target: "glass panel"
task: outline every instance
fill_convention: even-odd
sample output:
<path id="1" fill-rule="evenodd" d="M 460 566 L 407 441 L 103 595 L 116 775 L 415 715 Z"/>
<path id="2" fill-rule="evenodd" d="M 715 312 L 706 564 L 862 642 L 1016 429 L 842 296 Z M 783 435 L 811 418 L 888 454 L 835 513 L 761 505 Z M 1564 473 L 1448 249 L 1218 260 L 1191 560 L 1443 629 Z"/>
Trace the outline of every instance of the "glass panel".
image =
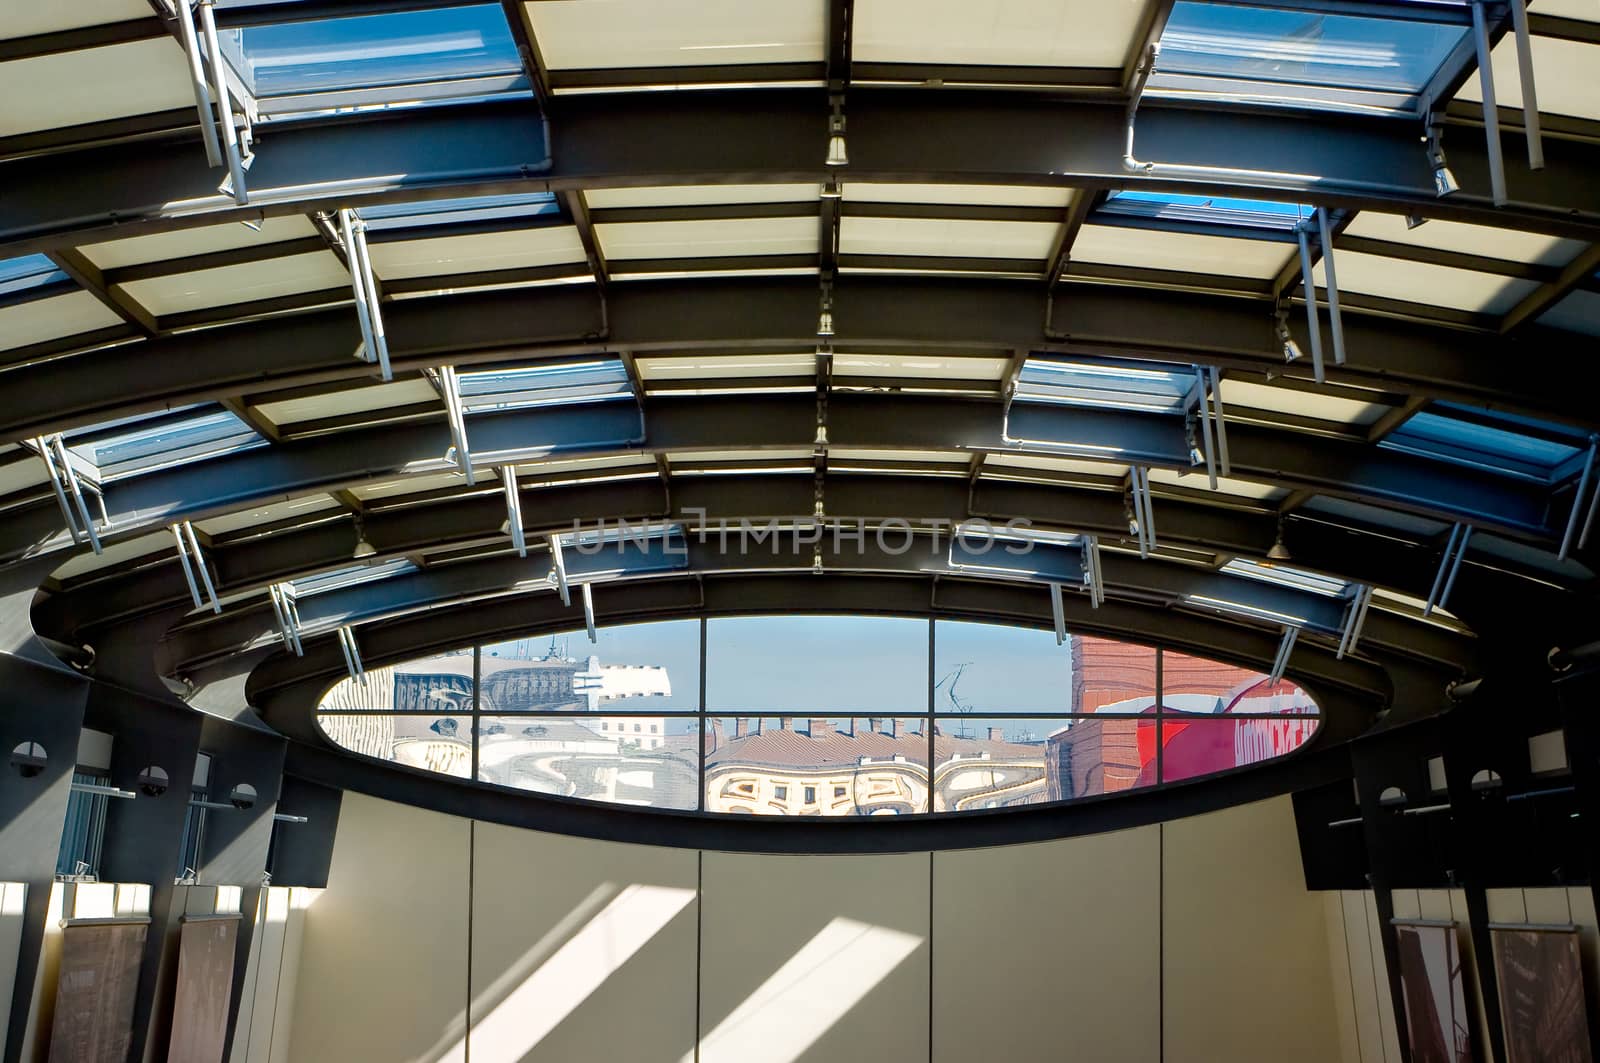
<path id="1" fill-rule="evenodd" d="M 468 413 L 626 398 L 632 395 L 632 387 L 621 359 L 608 358 L 581 362 L 536 365 L 520 368 L 459 373 L 459 384 L 464 410 Z"/>
<path id="2" fill-rule="evenodd" d="M 1099 213 L 1213 225 L 1220 224 L 1259 229 L 1282 231 L 1292 230 L 1302 218 L 1310 216 L 1312 208 L 1293 203 L 1204 196 L 1162 192 L 1118 191 L 1110 193 Z"/>
<path id="3" fill-rule="evenodd" d="M 1234 559 L 1223 566 L 1222 571 L 1227 574 L 1291 588 L 1327 597 L 1340 597 L 1349 588 L 1349 584 L 1339 579 L 1279 564 L 1261 562 L 1245 559 Z"/>
<path id="4" fill-rule="evenodd" d="M 465 779 L 471 775 L 471 717 L 463 715 L 436 715 L 423 713 L 346 715 L 326 713 L 319 716 L 319 725 L 331 740 L 341 747 L 366 756 L 408 767 Z"/>
<path id="5" fill-rule="evenodd" d="M 485 645 L 481 662 L 482 704 L 484 713 L 532 712 L 691 711 L 698 709 L 700 664 L 699 621 L 687 620 L 598 628 L 596 642 L 591 644 L 583 631 Z"/>
<path id="6" fill-rule="evenodd" d="M 319 711 L 471 712 L 472 706 L 473 656 L 470 647 L 397 665 L 387 665 L 367 669 L 365 685 L 347 678 L 333 685 L 324 695 L 319 706 Z"/>
<path id="7" fill-rule="evenodd" d="M 1154 785 L 1156 781 L 1156 748 L 1158 721 L 1153 717 L 1078 718 L 1065 721 L 1046 738 L 1045 745 L 1047 783 L 1046 800 L 1063 801 L 1115 793 Z"/>
<path id="8" fill-rule="evenodd" d="M 356 565 L 293 580 L 291 585 L 296 596 L 302 598 L 388 578 L 417 571 L 417 566 L 407 559 L 395 559 L 381 563 Z"/>
<path id="9" fill-rule="evenodd" d="M 1438 402 L 1428 410 L 1414 414 L 1379 444 L 1384 448 L 1412 453 L 1453 463 L 1492 470 L 1546 483 L 1574 472 L 1584 450 L 1582 434 L 1565 427 L 1491 411 L 1475 409 Z"/>
<path id="10" fill-rule="evenodd" d="M 1292 680 L 1286 678 L 1272 685 L 1265 674 L 1254 670 L 1164 649 L 1162 653 L 1162 706 L 1165 711 L 1189 714 L 1317 714 L 1318 706 L 1308 693 Z"/>
<path id="11" fill-rule="evenodd" d="M 707 708 L 720 711 L 787 710 L 800 713 L 868 711 L 888 713 L 926 712 L 928 628 L 927 621 L 901 618 L 846 616 L 760 616 L 710 619 L 707 630 Z"/>
<path id="12" fill-rule="evenodd" d="M 1196 383 L 1195 371 L 1186 367 L 1138 367 L 1064 361 L 1035 355 L 1025 361 L 1018 379 L 1016 394 L 1018 400 L 1168 413 L 1180 412 L 1186 408 Z"/>
<path id="13" fill-rule="evenodd" d="M 594 801 L 690 810 L 697 806 L 699 723 L 696 719 L 631 716 L 520 716 L 482 716 L 479 755 L 479 781 L 540 793 Z"/>
<path id="14" fill-rule="evenodd" d="M 130 418 L 67 434 L 67 447 L 74 455 L 97 468 L 101 479 L 107 480 L 265 445 L 266 441 L 231 412 L 214 407 L 202 406 L 156 416 Z"/>
<path id="15" fill-rule="evenodd" d="M 934 755 L 933 807 L 935 812 L 980 810 L 1042 803 L 1050 799 L 1046 767 L 1047 737 L 1063 723 L 1059 720 L 1032 718 L 1001 719 L 960 717 L 934 719 Z"/>
<path id="16" fill-rule="evenodd" d="M 360 208 L 357 212 L 372 231 L 423 228 L 502 219 L 525 218 L 561 212 L 554 193 L 540 192 L 374 205 Z"/>
<path id="17" fill-rule="evenodd" d="M 501 5 L 480 5 L 262 25 L 224 31 L 220 35 L 223 53 L 249 89 L 257 98 L 393 86 L 522 73 L 519 55 Z"/>
<path id="18" fill-rule="evenodd" d="M 56 871 L 56 875 L 69 876 L 87 875 L 96 877 L 99 872 L 109 796 L 72 790 L 69 795 Z M 111 784 L 110 776 L 101 772 L 74 772 L 72 782 L 80 784 L 107 786 Z"/>
<path id="19" fill-rule="evenodd" d="M 1267 716 L 1231 720 L 1167 717 L 1162 722 L 1162 781 L 1171 783 L 1234 769 L 1284 756 L 1297 750 L 1313 736 L 1320 722 L 1317 718 L 1301 716 Z"/>
<path id="20" fill-rule="evenodd" d="M 1162 35 L 1155 85 L 1165 87 L 1169 81 L 1160 75 L 1186 75 L 1218 80 L 1213 91 L 1240 91 L 1290 104 L 1337 105 L 1339 97 L 1316 93 L 1315 89 L 1356 90 L 1394 94 L 1402 106 L 1410 106 L 1469 32 L 1463 24 L 1349 16 L 1178 0 Z"/>
<path id="21" fill-rule="evenodd" d="M 7 260 L 0 260 L 0 296 L 6 296 L 67 280 L 67 275 L 45 254 L 34 254 Z"/>
<path id="22" fill-rule="evenodd" d="M 1054 632 L 995 624 L 949 621 L 935 622 L 934 711 L 941 713 L 1067 713 L 1071 706 L 1071 650 L 1055 644 Z"/>
<path id="23" fill-rule="evenodd" d="M 1070 635 L 1069 639 L 1072 671 L 1071 712 L 1103 715 L 1144 713 L 1152 710 L 1156 703 L 1156 650 L 1150 647 L 1093 636 Z"/>
<path id="24" fill-rule="evenodd" d="M 706 811 L 721 813 L 830 816 L 911 814 L 926 810 L 928 739 L 923 718 L 793 718 L 730 717 L 709 719 L 705 745 Z"/>

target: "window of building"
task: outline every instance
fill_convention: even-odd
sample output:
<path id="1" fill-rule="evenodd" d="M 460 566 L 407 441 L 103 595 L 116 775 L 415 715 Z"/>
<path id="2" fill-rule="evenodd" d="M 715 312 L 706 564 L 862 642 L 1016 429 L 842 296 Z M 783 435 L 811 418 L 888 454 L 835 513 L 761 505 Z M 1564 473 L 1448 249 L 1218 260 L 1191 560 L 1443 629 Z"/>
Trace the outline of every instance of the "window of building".
<path id="1" fill-rule="evenodd" d="M 281 116 L 531 92 L 503 7 L 494 3 L 344 17 L 273 22 L 225 30 L 218 35 L 222 51 L 263 117 Z"/>
<path id="2" fill-rule="evenodd" d="M 808 786 L 804 788 L 804 803 L 808 804 L 815 804 L 816 800 L 816 788 L 813 786 Z"/>
<path id="3" fill-rule="evenodd" d="M 1157 94 L 1324 109 L 1417 112 L 1421 98 L 1447 66 L 1454 66 L 1468 40 L 1470 16 L 1465 4 L 1403 1 L 1365 6 L 1361 15 L 1177 0 L 1160 40 L 1160 55 L 1148 89 Z"/>
<path id="4" fill-rule="evenodd" d="M 788 787 L 784 785 L 778 785 L 774 787 L 774 798 L 777 800 L 787 800 L 788 794 Z"/>
<path id="5" fill-rule="evenodd" d="M 845 797 L 847 793 L 846 787 L 840 786 L 835 786 L 833 792 L 834 799 L 837 799 Z"/>
<path id="6" fill-rule="evenodd" d="M 75 789 L 69 794 L 56 870 L 58 876 L 83 877 L 99 877 L 109 800 L 106 794 Z M 108 786 L 112 784 L 108 773 L 81 771 L 74 772 L 72 782 L 77 786 Z"/>
<path id="7" fill-rule="evenodd" d="M 461 372 L 458 377 L 464 412 L 471 413 L 618 400 L 633 397 L 632 386 L 622 360 L 615 358 L 602 358 L 577 362 L 555 363 L 512 368 Z"/>

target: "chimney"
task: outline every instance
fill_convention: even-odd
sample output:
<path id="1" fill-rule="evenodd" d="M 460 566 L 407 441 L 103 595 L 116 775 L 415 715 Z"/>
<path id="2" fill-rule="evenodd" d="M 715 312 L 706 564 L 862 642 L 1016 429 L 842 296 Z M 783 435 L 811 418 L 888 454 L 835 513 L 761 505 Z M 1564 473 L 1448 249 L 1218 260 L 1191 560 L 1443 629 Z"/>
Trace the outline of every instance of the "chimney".
<path id="1" fill-rule="evenodd" d="M 1004 737 L 1003 728 L 999 727 L 988 727 L 988 739 L 992 742 L 1004 742 Z"/>
<path id="2" fill-rule="evenodd" d="M 815 738 L 825 737 L 832 734 L 834 729 L 831 721 L 827 719 L 818 718 L 814 718 L 809 721 L 809 731 L 810 737 Z"/>
<path id="3" fill-rule="evenodd" d="M 723 744 L 723 733 L 721 721 L 713 718 L 706 734 L 704 745 L 707 753 L 716 752 Z"/>
<path id="4" fill-rule="evenodd" d="M 794 729 L 794 722 L 795 718 L 791 716 L 779 716 L 779 722 L 780 730 L 789 731 Z"/>
<path id="5" fill-rule="evenodd" d="M 901 718 L 895 717 L 890 720 L 891 735 L 896 738 L 902 737 L 902 732 L 903 722 Z"/>
<path id="6" fill-rule="evenodd" d="M 745 737 L 746 731 L 746 718 L 735 718 L 734 725 L 734 738 L 741 738 Z"/>
<path id="7" fill-rule="evenodd" d="M 879 733 L 881 730 L 882 718 L 874 718 L 868 718 L 869 727 L 869 731 L 873 733 Z"/>

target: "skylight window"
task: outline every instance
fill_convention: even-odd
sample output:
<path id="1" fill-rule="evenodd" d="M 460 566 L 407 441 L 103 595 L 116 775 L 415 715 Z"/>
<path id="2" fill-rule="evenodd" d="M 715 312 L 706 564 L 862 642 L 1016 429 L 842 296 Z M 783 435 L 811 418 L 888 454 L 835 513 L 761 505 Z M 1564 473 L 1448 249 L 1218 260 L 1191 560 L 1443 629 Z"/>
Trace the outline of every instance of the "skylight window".
<path id="1" fill-rule="evenodd" d="M 408 574 L 417 571 L 417 566 L 408 559 L 396 559 L 375 564 L 355 565 L 293 580 L 290 584 L 296 596 L 302 598 Z"/>
<path id="2" fill-rule="evenodd" d="M 7 260 L 0 260 L 0 298 L 39 288 L 66 280 L 68 276 L 45 254 L 34 254 Z"/>
<path id="3" fill-rule="evenodd" d="M 67 451 L 96 471 L 101 482 L 228 454 L 263 445 L 267 442 L 231 412 L 212 405 L 187 407 L 157 415 L 136 416 L 66 434 Z"/>
<path id="4" fill-rule="evenodd" d="M 1276 231 L 1291 231 L 1302 219 L 1311 216 L 1312 208 L 1292 203 L 1160 192 L 1128 191 L 1112 192 L 1098 212 L 1104 215 L 1147 219 L 1197 225 L 1218 225 Z"/>
<path id="5" fill-rule="evenodd" d="M 1281 105 L 1334 109 L 1417 110 L 1419 97 L 1467 39 L 1469 18 L 1465 5 L 1394 3 L 1395 17 L 1372 17 L 1178 0 L 1161 38 L 1159 60 L 1148 87 L 1159 94 L 1199 95 Z"/>
<path id="6" fill-rule="evenodd" d="M 615 400 L 631 397 L 634 391 L 621 359 L 609 358 L 581 362 L 538 365 L 512 369 L 500 369 L 459 373 L 459 384 L 464 410 L 468 413 Z"/>
<path id="7" fill-rule="evenodd" d="M 1048 357 L 1036 356 L 1026 359 L 1018 377 L 1014 398 L 1019 401 L 1133 410 L 1161 413 L 1182 413 L 1190 403 L 1196 384 L 1195 372 L 1187 367 L 1147 368 L 1112 364 L 1066 361 Z"/>
<path id="8" fill-rule="evenodd" d="M 530 89 L 503 7 L 497 4 L 476 5 L 257 25 L 228 30 L 220 34 L 222 51 L 265 115 L 489 95 Z"/>
<path id="9" fill-rule="evenodd" d="M 1345 581 L 1300 569 L 1277 564 L 1267 564 L 1247 559 L 1237 558 L 1223 566 L 1222 571 L 1226 574 L 1272 584 L 1327 597 L 1339 597 L 1345 594 L 1349 586 Z"/>
<path id="10" fill-rule="evenodd" d="M 1460 465 L 1481 468 L 1541 483 L 1554 483 L 1578 472 L 1587 448 L 1587 437 L 1578 430 L 1514 415 L 1437 402 L 1427 410 L 1415 414 L 1380 443 L 1383 448 L 1415 454 Z"/>
<path id="11" fill-rule="evenodd" d="M 425 228 L 525 218 L 560 213 L 560 207 L 553 193 L 538 192 L 477 197 L 444 199 L 420 202 L 374 205 L 361 208 L 356 212 L 367 224 L 370 231 Z"/>

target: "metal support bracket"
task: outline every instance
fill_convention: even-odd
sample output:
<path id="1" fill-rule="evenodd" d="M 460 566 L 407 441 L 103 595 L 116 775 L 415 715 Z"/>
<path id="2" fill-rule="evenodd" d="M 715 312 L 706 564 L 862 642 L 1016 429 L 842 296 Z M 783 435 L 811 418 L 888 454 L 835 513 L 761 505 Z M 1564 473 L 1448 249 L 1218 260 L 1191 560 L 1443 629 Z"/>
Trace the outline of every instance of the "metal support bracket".
<path id="1" fill-rule="evenodd" d="M 1298 637 L 1300 628 L 1296 626 L 1286 626 L 1283 631 L 1276 657 L 1271 671 L 1268 676 L 1268 685 L 1275 685 L 1282 680 L 1285 671 Z"/>
<path id="2" fill-rule="evenodd" d="M 213 614 L 220 614 L 222 610 L 203 552 L 195 533 L 192 522 L 184 521 L 168 526 L 175 540 L 178 554 L 194 607 L 198 609 L 209 606 Z"/>
<path id="3" fill-rule="evenodd" d="M 1445 609 L 1454 585 L 1473 530 L 1471 526 L 1457 522 L 1453 527 L 1446 545 L 1436 577 L 1423 611 L 1423 617 L 1431 616 L 1434 608 Z"/>
<path id="4" fill-rule="evenodd" d="M 1359 642 L 1374 588 L 1362 584 L 1348 603 L 1336 659 L 1342 660 L 1347 654 L 1355 650 Z"/>
<path id="5" fill-rule="evenodd" d="M 338 630 L 337 635 L 350 679 L 363 686 L 367 685 L 366 674 L 353 630 L 349 625 L 343 625 Z"/>

